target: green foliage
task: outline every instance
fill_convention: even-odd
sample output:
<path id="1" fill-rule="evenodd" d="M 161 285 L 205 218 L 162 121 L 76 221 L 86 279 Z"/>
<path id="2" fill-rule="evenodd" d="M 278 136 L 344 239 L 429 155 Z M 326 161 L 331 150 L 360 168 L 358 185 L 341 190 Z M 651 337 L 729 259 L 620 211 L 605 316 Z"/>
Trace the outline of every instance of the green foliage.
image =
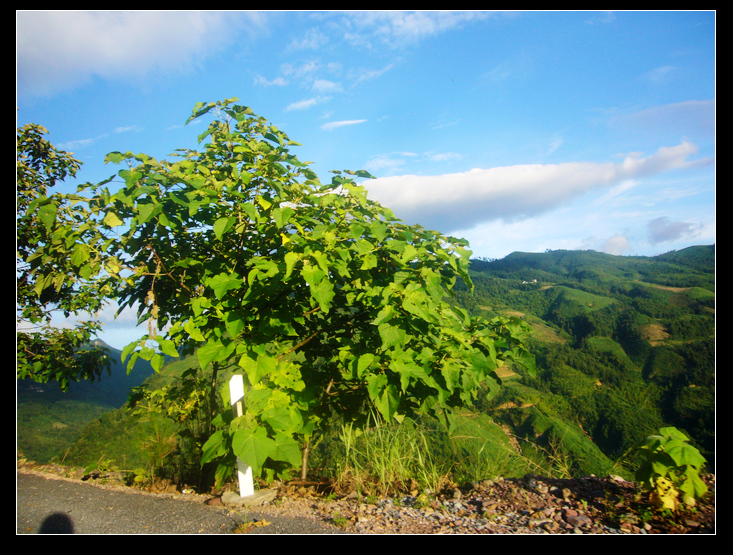
<path id="1" fill-rule="evenodd" d="M 77 399 L 63 398 L 49 402 L 46 395 L 35 393 L 35 398 L 30 397 L 17 402 L 16 449 L 28 459 L 40 463 L 47 463 L 53 460 L 60 461 L 80 438 L 87 423 L 99 418 L 106 412 L 110 410 L 109 407 Z M 56 385 L 56 390 L 60 392 Z"/>
<path id="2" fill-rule="evenodd" d="M 77 196 L 50 195 L 49 189 L 69 176 L 75 176 L 81 164 L 69 154 L 58 150 L 42 136 L 48 131 L 39 125 L 30 124 L 17 129 L 16 198 L 16 361 L 18 379 L 28 379 L 41 383 L 54 381 L 66 392 L 70 381 L 98 380 L 104 371 L 110 372 L 109 353 L 102 348 L 90 347 L 90 340 L 101 326 L 94 320 L 79 323 L 72 329 L 58 329 L 50 325 L 53 311 L 66 314 L 94 313 L 101 308 L 104 296 L 99 290 L 104 286 L 91 278 L 99 269 L 99 252 L 90 251 L 81 238 L 96 232 L 77 204 Z"/>
<path id="3" fill-rule="evenodd" d="M 695 247 L 656 257 L 618 257 L 590 251 L 553 251 L 540 254 L 514 253 L 499 261 L 473 260 L 470 269 L 476 291 L 457 297 L 462 307 L 479 314 L 475 306 L 490 307 L 492 313 L 524 312 L 523 318 L 537 330 L 529 346 L 538 359 L 538 378 L 522 377 L 522 382 L 535 389 L 563 397 L 539 405 L 545 415 L 554 414 L 568 421 L 577 421 L 606 455 L 615 458 L 627 452 L 630 447 L 660 427 L 672 425 L 687 432 L 712 466 L 715 459 L 715 321 L 714 304 L 715 246 Z M 630 455 L 625 464 L 636 465 L 635 455 Z M 562 330 L 554 334 L 549 333 L 553 328 Z"/>
<path id="4" fill-rule="evenodd" d="M 119 469 L 128 470 L 140 467 L 147 467 L 149 472 L 150 466 L 148 457 L 143 447 L 144 442 L 153 435 L 152 425 L 145 423 L 135 424 L 126 411 L 118 409 L 114 411 L 109 411 L 87 424 L 84 428 L 78 439 L 68 451 L 64 459 L 65 464 L 84 467 L 95 464 L 100 460 L 111 460 Z"/>
<path id="5" fill-rule="evenodd" d="M 606 472 L 629 447 L 663 426 L 677 425 L 712 463 L 715 450 L 714 247 L 697 247 L 658 257 L 615 257 L 589 251 L 553 251 L 541 254 L 515 253 L 500 261 L 470 261 L 464 242 L 397 221 L 387 209 L 369 201 L 355 180 L 369 177 L 364 172 L 337 172 L 326 186 L 287 150 L 296 143 L 247 109 L 228 102 L 197 105 L 193 118 L 216 112 L 217 118 L 200 138 L 209 141 L 201 152 L 179 150 L 177 163 L 159 162 L 141 154 L 111 153 L 107 161 L 128 166 L 108 181 L 67 196 L 53 196 L 61 215 L 72 206 L 91 224 L 85 233 L 76 235 L 65 216 L 51 222 L 39 201 L 34 217 L 51 235 L 70 239 L 56 254 L 39 243 L 35 255 L 62 269 L 71 252 L 95 254 L 80 266 L 74 291 L 86 285 L 119 297 L 124 306 L 139 306 L 140 321 L 149 323 L 149 335 L 123 352 L 133 373 L 143 361 L 161 372 L 136 394 L 133 412 L 91 425 L 66 459 L 88 464 L 111 459 L 122 468 L 141 468 L 194 483 L 195 472 L 223 480 L 233 475 L 236 453 L 270 476 L 305 470 L 309 452 L 321 471 L 334 470 L 326 461 L 345 461 L 338 438 L 347 429 L 360 437 L 351 447 L 350 474 L 379 483 L 380 476 L 402 476 L 405 455 L 421 463 L 410 467 L 420 483 L 432 488 L 448 475 L 464 480 L 531 472 L 560 476 Z M 232 418 L 226 382 L 233 372 L 245 374 L 245 415 Z M 635 468 L 643 457 L 638 451 L 617 461 L 614 473 L 626 473 L 619 463 Z M 29 275 L 33 284 L 47 279 L 40 264 Z M 536 377 L 527 347 L 538 356 Z M 381 420 L 379 429 L 367 426 L 374 414 Z M 463 405 L 486 414 L 456 411 Z M 171 434 L 176 436 L 175 449 L 168 454 Z M 507 316 L 524 313 L 523 322 Z M 421 461 L 413 453 L 431 453 Z"/>
<path id="6" fill-rule="evenodd" d="M 693 506 L 707 493 L 707 487 L 700 477 L 700 473 L 705 464 L 705 459 L 695 447 L 689 445 L 687 436 L 672 426 L 660 429 L 658 434 L 649 436 L 639 449 L 643 455 L 643 461 L 636 474 L 637 480 L 651 492 L 660 510 L 668 509 L 675 510 L 678 504 L 678 497 L 682 495 L 682 501 L 688 506 Z"/>
<path id="7" fill-rule="evenodd" d="M 399 493 L 438 492 L 457 483 L 465 484 L 495 477 L 521 477 L 542 467 L 534 460 L 530 460 L 514 446 L 504 430 L 487 415 L 465 410 L 456 412 L 454 426 L 451 433 L 436 420 L 423 418 L 416 420 L 407 419 L 401 424 L 385 422 L 377 415 L 367 429 L 357 429 L 348 423 L 335 430 L 333 440 L 324 445 L 321 455 L 328 464 L 326 471 L 336 479 L 337 486 L 345 490 L 354 490 L 363 495 L 395 495 Z M 544 456 L 540 454 L 536 459 L 541 462 Z"/>
<path id="8" fill-rule="evenodd" d="M 559 478 L 592 474 L 603 475 L 609 473 L 614 465 L 606 450 L 601 448 L 586 431 L 587 423 L 598 418 L 593 402 L 597 389 L 592 381 L 570 367 L 557 370 L 553 368 L 552 383 L 558 385 L 557 393 L 546 390 L 538 378 L 526 380 L 522 378 L 506 381 L 499 394 L 482 408 L 482 412 L 488 414 L 496 425 L 500 425 L 509 436 L 520 442 L 515 450 L 523 456 L 525 471 Z M 544 366 L 541 355 L 538 359 L 538 369 Z M 615 473 L 624 473 L 619 469 Z"/>
<path id="9" fill-rule="evenodd" d="M 382 495 L 392 495 L 418 488 L 438 491 L 451 470 L 449 464 L 435 454 L 435 442 L 428 430 L 424 430 L 414 425 L 414 421 L 406 420 L 402 425 L 388 424 L 376 415 L 373 424 L 364 430 L 356 428 L 350 423 L 342 425 L 338 433 L 338 449 L 332 444 L 334 464 L 333 470 L 340 488 L 347 490 L 354 490 L 361 494 Z"/>
<path id="10" fill-rule="evenodd" d="M 443 434 L 437 435 L 436 439 L 443 439 L 442 443 L 432 448 L 441 455 L 440 461 L 450 461 L 451 475 L 456 483 L 463 484 L 499 477 L 521 477 L 530 472 L 537 472 L 539 467 L 537 462 L 543 459 L 541 455 L 534 460 L 528 459 L 521 447 L 517 445 L 516 439 L 498 424 L 493 416 L 482 413 L 463 411 L 457 419 L 456 428 L 449 434 L 442 430 Z"/>
<path id="11" fill-rule="evenodd" d="M 220 477 L 233 469 L 232 452 L 247 462 L 258 476 L 268 461 L 297 468 L 311 441 L 335 414 L 362 427 L 373 408 L 388 422 L 418 414 L 438 415 L 450 424 L 454 408 L 472 403 L 479 394 L 493 394 L 501 383 L 496 371 L 505 363 L 533 369 L 533 358 L 525 348 L 528 326 L 514 318 L 477 319 L 445 300 L 459 278 L 470 285 L 467 242 L 397 221 L 391 211 L 370 200 L 354 179 L 371 177 L 366 172 L 336 171 L 327 185 L 288 151 L 295 143 L 248 108 L 226 101 L 196 105 L 189 122 L 213 111 L 218 115 L 198 140 L 209 140 L 203 151 L 178 150 L 178 162 L 158 161 L 144 154 L 110 153 L 106 162 L 128 164 L 116 174 L 122 181 L 114 193 L 107 186 L 110 180 L 81 188 L 74 200 L 86 205 L 87 236 L 75 232 L 70 222 L 58 222 L 51 230 L 68 237 L 67 245 L 92 278 L 104 275 L 108 293 L 119 300 L 121 309 L 137 305 L 139 321 L 148 323 L 148 335 L 122 350 L 130 369 L 140 357 L 160 371 L 165 358 L 195 353 L 202 372 L 214 369 L 209 380 L 195 379 L 197 387 L 148 393 L 153 398 L 169 398 L 169 404 L 153 401 L 170 415 L 174 399 L 195 393 L 194 407 L 209 399 L 208 411 L 214 411 L 219 367 L 237 363 L 246 378 L 245 414 L 233 419 L 209 417 L 211 435 L 203 447 L 203 461 L 221 464 Z M 40 247 L 37 258 L 56 262 L 56 253 Z"/>

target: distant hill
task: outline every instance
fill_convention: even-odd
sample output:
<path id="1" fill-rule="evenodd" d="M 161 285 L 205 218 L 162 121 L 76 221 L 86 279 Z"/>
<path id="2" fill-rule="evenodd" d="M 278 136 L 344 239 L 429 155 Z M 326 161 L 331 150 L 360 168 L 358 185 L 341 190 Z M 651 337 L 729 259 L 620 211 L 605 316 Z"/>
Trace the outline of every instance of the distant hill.
<path id="1" fill-rule="evenodd" d="M 715 245 L 696 246 L 652 257 L 634 256 L 616 256 L 594 251 L 553 250 L 542 253 L 514 252 L 502 259 L 488 261 L 479 259 L 471 261 L 471 268 L 477 272 L 486 272 L 501 278 L 530 279 L 547 278 L 551 281 L 568 279 L 580 282 L 591 279 L 606 281 L 617 279 L 624 280 L 639 280 L 662 285 L 674 285 L 680 287 L 701 286 L 714 288 L 715 268 Z"/>
<path id="2" fill-rule="evenodd" d="M 113 348 L 97 338 L 94 342 L 97 346 L 108 349 L 112 363 L 110 375 L 103 373 L 100 380 L 93 383 L 88 381 L 78 382 L 71 382 L 67 392 L 62 392 L 56 383 L 39 384 L 30 380 L 22 380 L 17 382 L 17 390 L 18 402 L 24 402 L 44 398 L 51 402 L 62 400 L 75 400 L 87 402 L 112 408 L 118 408 L 126 402 L 128 394 L 132 387 L 139 386 L 149 376 L 153 373 L 152 367 L 141 360 L 136 364 L 128 376 L 126 366 L 121 363 L 121 351 Z"/>
<path id="3" fill-rule="evenodd" d="M 17 419 L 16 423 L 17 449 L 27 457 L 40 462 L 46 462 L 63 451 L 77 440 L 84 426 L 105 413 L 125 405 L 131 389 L 140 385 L 154 372 L 149 363 L 140 360 L 129 375 L 121 360 L 121 351 L 111 348 L 99 339 L 96 344 L 109 350 L 112 362 L 110 375 L 104 373 L 99 381 L 71 382 L 67 392 L 63 392 L 55 382 L 41 384 L 28 380 L 16 380 Z"/>

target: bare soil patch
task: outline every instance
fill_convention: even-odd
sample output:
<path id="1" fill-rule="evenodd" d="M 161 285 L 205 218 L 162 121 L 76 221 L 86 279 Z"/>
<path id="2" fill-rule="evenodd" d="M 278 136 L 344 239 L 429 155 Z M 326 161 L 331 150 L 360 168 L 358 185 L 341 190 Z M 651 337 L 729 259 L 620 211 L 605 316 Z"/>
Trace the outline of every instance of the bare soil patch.
<path id="1" fill-rule="evenodd" d="M 664 326 L 660 324 L 649 324 L 642 327 L 640 331 L 643 339 L 647 341 L 653 346 L 660 344 L 669 338 L 669 334 L 664 330 Z"/>

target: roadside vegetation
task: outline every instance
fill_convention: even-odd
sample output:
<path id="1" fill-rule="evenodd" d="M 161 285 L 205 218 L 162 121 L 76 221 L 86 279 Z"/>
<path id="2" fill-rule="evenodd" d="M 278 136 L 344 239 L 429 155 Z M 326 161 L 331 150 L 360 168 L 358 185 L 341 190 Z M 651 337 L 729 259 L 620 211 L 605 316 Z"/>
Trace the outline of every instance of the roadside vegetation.
<path id="1" fill-rule="evenodd" d="M 111 153 L 107 160 L 127 166 L 105 183 L 82 187 L 77 195 L 52 195 L 47 189 L 78 165 L 43 142 L 38 126 L 23 130 L 18 144 L 33 155 L 19 160 L 35 171 L 18 173 L 24 179 L 19 260 L 20 319 L 45 331 L 18 334 L 18 450 L 33 460 L 118 471 L 133 484 L 149 488 L 161 480 L 206 491 L 232 483 L 237 456 L 250 461 L 260 482 L 310 480 L 368 496 L 430 491 L 496 477 L 613 475 L 640 480 L 661 499 L 695 500 L 705 493 L 693 476 L 715 471 L 715 246 L 702 246 L 654 257 L 617 257 L 589 251 L 515 253 L 501 260 L 471 259 L 464 241 L 400 223 L 388 209 L 371 202 L 355 179 L 371 177 L 364 172 L 335 172 L 330 184 L 323 183 L 288 150 L 296 143 L 247 108 L 226 101 L 197 105 L 189 121 L 214 113 L 218 114 L 200 140 L 209 140 L 202 152 L 180 151 L 177 163 L 160 162 L 141 154 Z M 137 308 L 150 333 L 121 351 L 88 342 L 97 323 L 60 335 L 48 328 L 52 308 L 74 312 L 95 307 L 104 296 Z M 247 378 L 244 415 L 232 416 L 227 382 L 235 372 Z M 42 186 L 37 186 L 43 164 L 59 156 L 65 165 Z M 60 400 L 51 385 L 67 391 Z"/>

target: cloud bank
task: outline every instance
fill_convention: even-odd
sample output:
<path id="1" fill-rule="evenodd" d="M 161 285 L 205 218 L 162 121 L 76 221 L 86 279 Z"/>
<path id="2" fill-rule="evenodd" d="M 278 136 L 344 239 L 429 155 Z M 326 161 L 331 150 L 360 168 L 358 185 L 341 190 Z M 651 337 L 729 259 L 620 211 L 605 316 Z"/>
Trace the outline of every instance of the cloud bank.
<path id="1" fill-rule="evenodd" d="M 660 148 L 655 154 L 645 157 L 638 154 L 627 155 L 623 161 L 616 163 L 577 162 L 550 165 L 534 164 L 471 170 L 467 172 L 432 176 L 408 175 L 380 178 L 363 183 L 369 191 L 369 197 L 392 209 L 398 217 L 409 223 L 417 223 L 428 229 L 439 229 L 444 232 L 470 229 L 481 223 L 495 220 L 510 221 L 536 216 L 560 207 L 591 191 L 611 187 L 625 180 L 653 176 L 672 170 L 702 167 L 712 163 L 711 159 L 687 160 L 698 151 L 695 144 L 683 142 L 677 146 Z"/>
<path id="2" fill-rule="evenodd" d="M 30 96 L 45 96 L 65 91 L 90 82 L 96 77 L 120 80 L 142 78 L 154 71 L 160 72 L 181 71 L 201 62 L 226 44 L 236 31 L 236 25 L 244 19 L 248 21 L 247 29 L 255 30 L 264 26 L 263 17 L 254 12 L 235 13 L 195 11 L 96 11 L 92 12 L 72 11 L 21 11 L 17 13 L 16 25 L 17 77 L 18 91 Z"/>

